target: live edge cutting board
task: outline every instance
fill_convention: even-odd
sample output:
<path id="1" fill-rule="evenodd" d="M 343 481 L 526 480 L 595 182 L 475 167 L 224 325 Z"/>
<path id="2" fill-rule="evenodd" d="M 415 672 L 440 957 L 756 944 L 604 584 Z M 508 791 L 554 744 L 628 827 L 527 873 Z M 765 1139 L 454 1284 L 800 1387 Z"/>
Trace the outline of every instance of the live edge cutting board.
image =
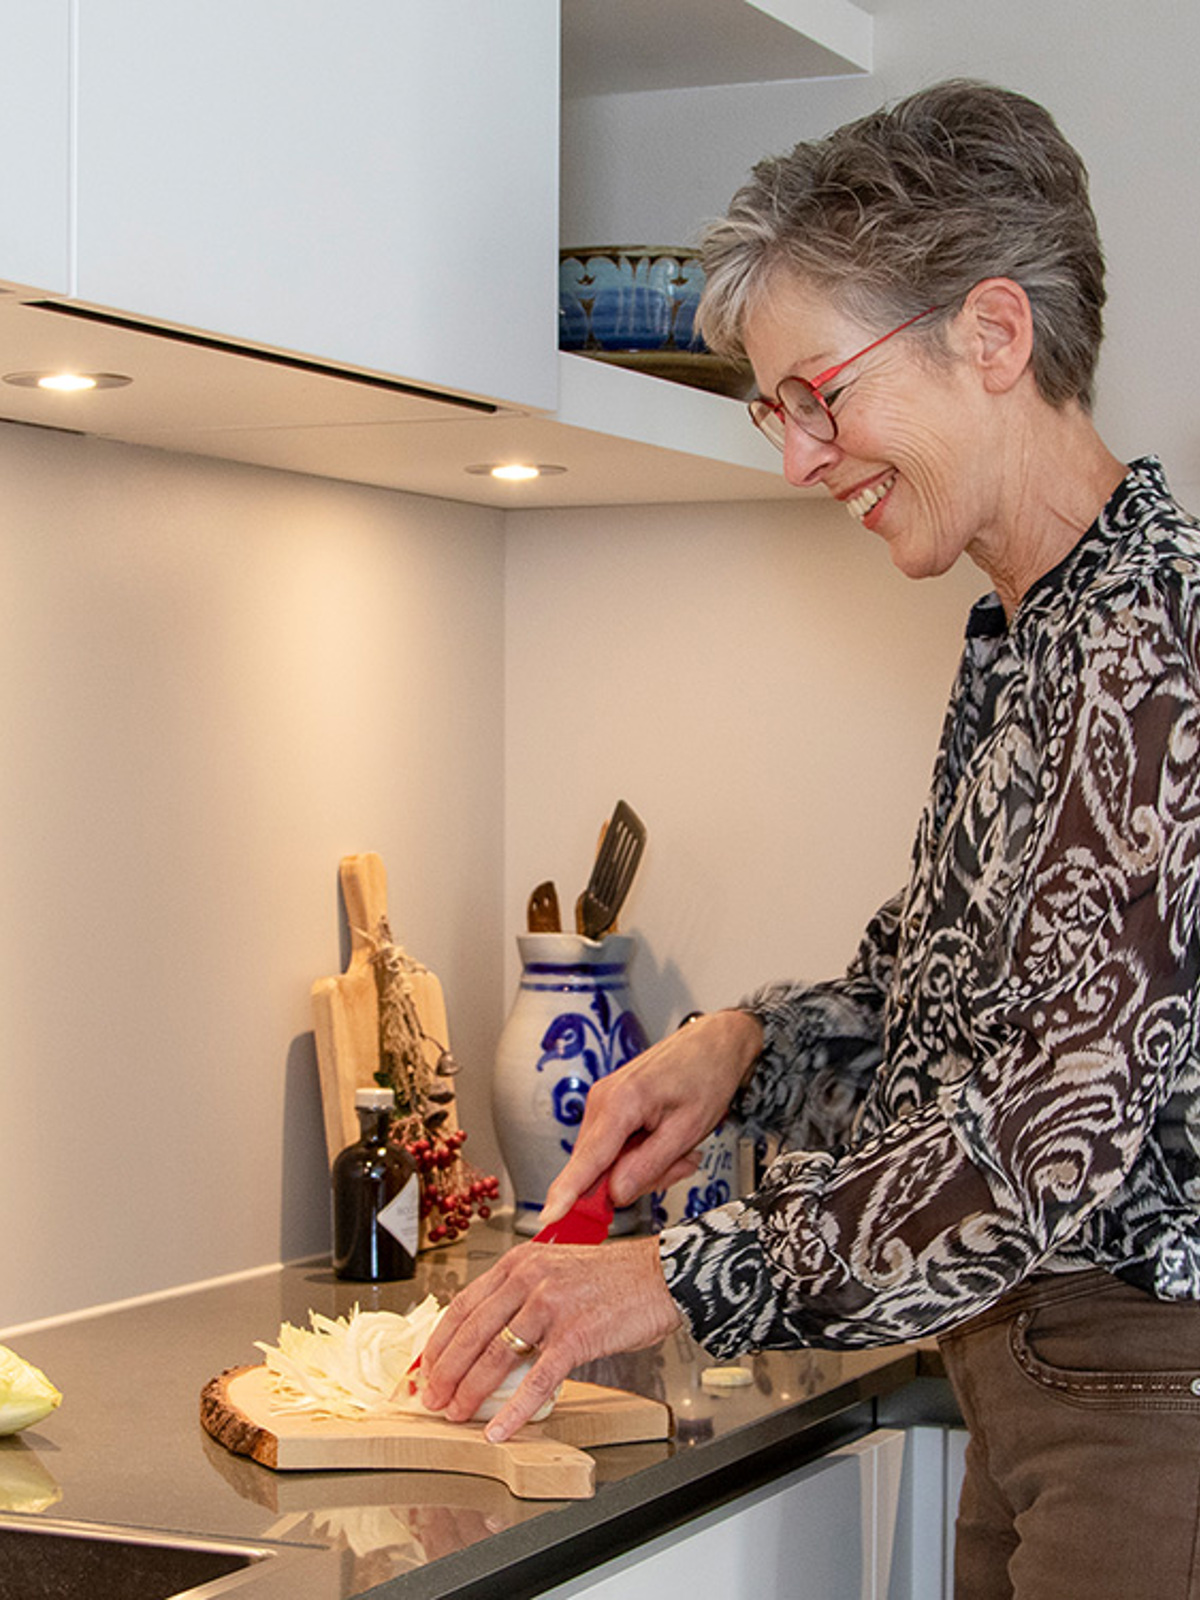
<path id="1" fill-rule="evenodd" d="M 528 1424 L 503 1445 L 487 1442 L 482 1424 L 453 1424 L 434 1416 L 406 1416 L 384 1421 L 350 1420 L 273 1411 L 266 1366 L 232 1368 L 209 1382 L 201 1394 L 201 1421 L 206 1430 L 225 1447 L 277 1470 L 381 1469 L 461 1472 L 496 1478 L 521 1499 L 584 1499 L 594 1492 L 595 1463 L 585 1450 L 603 1445 L 665 1439 L 671 1432 L 671 1414 L 665 1404 L 618 1390 L 568 1380 L 550 1417 L 540 1424 Z"/>

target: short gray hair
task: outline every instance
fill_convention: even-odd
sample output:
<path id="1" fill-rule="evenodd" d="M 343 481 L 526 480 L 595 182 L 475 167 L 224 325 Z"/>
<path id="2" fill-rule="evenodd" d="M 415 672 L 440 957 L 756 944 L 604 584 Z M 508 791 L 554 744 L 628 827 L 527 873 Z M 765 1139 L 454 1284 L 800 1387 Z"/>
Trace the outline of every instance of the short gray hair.
<path id="1" fill-rule="evenodd" d="M 1034 319 L 1033 373 L 1040 392 L 1051 405 L 1077 399 L 1089 410 L 1103 329 L 1104 263 L 1083 162 L 1044 108 L 1024 96 L 983 83 L 951 79 L 841 128 L 826 139 L 800 143 L 787 155 L 760 161 L 724 218 L 708 226 L 700 247 L 707 282 L 698 318 L 709 348 L 727 355 L 741 352 L 743 324 L 781 270 L 803 280 L 869 328 L 883 329 L 931 307 L 946 307 L 946 317 L 926 319 L 913 330 L 943 349 L 944 325 L 975 284 L 988 277 L 1009 277 L 1025 288 Z"/>

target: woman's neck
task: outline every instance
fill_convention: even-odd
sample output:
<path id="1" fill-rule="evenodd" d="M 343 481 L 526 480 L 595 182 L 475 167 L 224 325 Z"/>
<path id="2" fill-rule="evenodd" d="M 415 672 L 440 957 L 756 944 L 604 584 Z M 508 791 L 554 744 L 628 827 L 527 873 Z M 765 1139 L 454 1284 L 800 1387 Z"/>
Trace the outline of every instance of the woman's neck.
<path id="1" fill-rule="evenodd" d="M 1128 471 L 1103 443 L 1089 415 L 1077 403 L 1059 409 L 1041 404 L 1029 427 L 1017 429 L 1009 451 L 1002 510 L 994 529 L 973 543 L 968 554 L 989 576 L 1010 621 L 1025 595 L 1039 579 L 1060 563 L 1083 537 Z"/>

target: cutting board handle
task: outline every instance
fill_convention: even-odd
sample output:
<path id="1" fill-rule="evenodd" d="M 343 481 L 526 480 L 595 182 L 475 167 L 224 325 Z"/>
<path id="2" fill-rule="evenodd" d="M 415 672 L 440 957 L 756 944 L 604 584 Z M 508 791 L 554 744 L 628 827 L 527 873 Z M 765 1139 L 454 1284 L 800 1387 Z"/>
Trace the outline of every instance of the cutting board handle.
<path id="1" fill-rule="evenodd" d="M 343 897 L 351 938 L 351 964 L 369 960 L 371 951 L 370 937 L 377 932 L 379 921 L 387 915 L 387 874 L 382 858 L 374 851 L 344 857 L 338 866 Z"/>

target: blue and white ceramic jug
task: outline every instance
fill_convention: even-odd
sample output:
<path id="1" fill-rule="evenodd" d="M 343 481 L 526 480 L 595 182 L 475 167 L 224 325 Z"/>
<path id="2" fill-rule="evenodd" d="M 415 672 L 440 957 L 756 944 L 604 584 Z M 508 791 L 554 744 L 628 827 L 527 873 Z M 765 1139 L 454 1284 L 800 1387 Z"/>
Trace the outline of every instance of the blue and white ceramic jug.
<path id="1" fill-rule="evenodd" d="M 570 1156 L 591 1085 L 645 1049 L 648 1041 L 632 1006 L 626 967 L 635 941 L 628 935 L 612 935 L 597 941 L 573 934 L 542 933 L 517 936 L 523 969 L 516 999 L 498 1041 L 493 1082 L 493 1112 L 498 1141 L 515 1191 L 515 1230 L 532 1235 L 548 1188 Z M 618 1211 L 611 1232 L 628 1233 L 637 1225 L 636 1207 Z"/>
<path id="2" fill-rule="evenodd" d="M 739 1124 L 729 1115 L 700 1143 L 698 1169 L 666 1190 L 651 1193 L 650 1226 L 655 1233 L 675 1224 L 693 1220 L 711 1208 L 725 1203 L 739 1194 Z"/>

